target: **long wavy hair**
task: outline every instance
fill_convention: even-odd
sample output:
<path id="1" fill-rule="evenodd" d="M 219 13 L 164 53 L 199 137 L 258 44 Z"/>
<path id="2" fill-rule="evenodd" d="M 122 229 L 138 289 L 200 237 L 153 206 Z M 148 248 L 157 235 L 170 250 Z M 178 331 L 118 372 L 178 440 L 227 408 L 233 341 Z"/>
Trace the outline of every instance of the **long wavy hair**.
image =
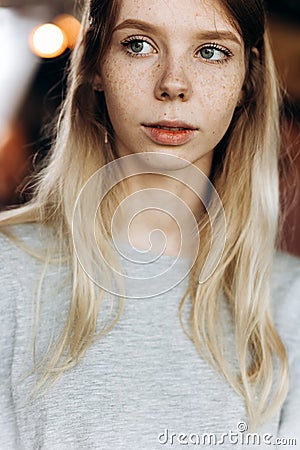
<path id="1" fill-rule="evenodd" d="M 274 415 L 280 408 L 286 397 L 288 388 L 288 366 L 285 348 L 274 326 L 270 311 L 271 294 L 270 279 L 278 231 L 279 205 L 278 180 L 279 128 L 279 90 L 266 27 L 265 13 L 262 0 L 220 0 L 229 18 L 244 39 L 246 72 L 243 103 L 235 112 L 228 131 L 215 150 L 211 179 L 222 200 L 227 222 L 227 237 L 224 251 L 219 265 L 207 282 L 199 284 L 198 279 L 210 246 L 210 222 L 204 218 L 201 225 L 202 247 L 190 273 L 189 288 L 179 307 L 179 318 L 188 296 L 193 301 L 190 327 L 186 331 L 204 359 L 228 381 L 243 398 L 253 427 Z M 1 228 L 9 231 L 8 225 L 37 221 L 54 229 L 71 268 L 73 284 L 70 310 L 63 330 L 56 343 L 43 359 L 35 364 L 35 369 L 40 373 L 38 389 L 74 366 L 94 341 L 103 336 L 113 327 L 122 312 L 123 300 L 119 298 L 118 315 L 97 334 L 97 319 L 103 293 L 86 275 L 77 260 L 72 241 L 72 217 L 75 203 L 82 186 L 98 168 L 115 159 L 114 134 L 107 112 L 104 95 L 93 90 L 93 79 L 108 48 L 117 17 L 120 2 L 116 0 L 91 0 L 86 2 L 79 41 L 72 55 L 68 81 L 68 92 L 56 126 L 56 133 L 52 148 L 44 167 L 35 178 L 33 198 L 20 208 L 3 212 L 0 217 Z M 225 293 L 235 328 L 237 358 L 239 365 L 239 376 L 232 374 L 223 352 L 223 327 L 219 312 L 220 292 Z M 108 241 L 109 219 L 118 201 L 117 197 L 105 204 L 105 209 L 99 217 L 99 245 L 103 254 L 113 258 Z M 106 130 L 108 131 L 108 143 L 104 143 Z M 88 218 L 82 217 L 82 228 Z M 276 377 L 276 364 L 281 370 Z"/>

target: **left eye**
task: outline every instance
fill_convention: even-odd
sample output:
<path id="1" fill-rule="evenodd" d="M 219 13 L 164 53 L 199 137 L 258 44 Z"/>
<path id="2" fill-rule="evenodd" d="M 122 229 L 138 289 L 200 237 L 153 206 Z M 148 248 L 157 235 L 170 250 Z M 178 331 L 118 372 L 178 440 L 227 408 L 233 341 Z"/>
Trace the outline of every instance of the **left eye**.
<path id="1" fill-rule="evenodd" d="M 141 54 L 147 54 L 155 52 L 154 51 L 152 45 L 147 42 L 147 41 L 135 39 L 136 40 L 125 41 L 121 44 L 132 54 L 138 55 Z"/>
<path id="2" fill-rule="evenodd" d="M 226 52 L 225 49 L 223 50 L 218 49 L 214 47 L 203 47 L 203 48 L 199 50 L 199 52 L 202 58 L 209 61 L 218 61 L 226 59 L 229 55 L 230 56 L 229 52 Z"/>

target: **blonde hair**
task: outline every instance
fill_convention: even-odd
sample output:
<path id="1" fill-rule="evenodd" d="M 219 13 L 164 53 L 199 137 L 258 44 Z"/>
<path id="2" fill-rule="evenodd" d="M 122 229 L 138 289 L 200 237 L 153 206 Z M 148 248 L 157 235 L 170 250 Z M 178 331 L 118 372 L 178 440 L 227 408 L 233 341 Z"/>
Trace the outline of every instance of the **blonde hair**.
<path id="1" fill-rule="evenodd" d="M 262 4 L 258 1 L 226 1 L 222 2 L 245 40 L 247 74 L 244 87 L 245 96 L 243 104 L 235 113 L 229 129 L 215 151 L 212 180 L 222 200 L 228 226 L 225 249 L 219 265 L 206 283 L 199 284 L 198 279 L 210 246 L 210 227 L 206 216 L 201 225 L 201 238 L 208 248 L 202 248 L 190 273 L 190 284 L 187 294 L 181 302 L 179 311 L 180 317 L 188 294 L 192 300 L 192 310 L 190 328 L 187 332 L 202 356 L 225 378 L 244 399 L 252 426 L 265 421 L 279 410 L 286 396 L 288 387 L 288 367 L 285 349 L 272 321 L 270 310 L 270 279 L 278 229 L 279 203 L 278 195 L 279 95 Z M 73 367 L 97 338 L 102 337 L 112 328 L 122 312 L 123 300 L 119 300 L 118 314 L 112 322 L 96 334 L 97 319 L 103 293 L 86 275 L 77 260 L 72 241 L 72 219 L 75 202 L 83 185 L 96 170 L 116 158 L 112 128 L 107 112 L 103 95 L 92 89 L 92 80 L 107 48 L 118 10 L 117 0 L 94 1 L 87 6 L 83 16 L 81 36 L 72 56 L 68 93 L 57 124 L 57 136 L 45 168 L 37 175 L 33 199 L 20 208 L 4 212 L 0 216 L 0 227 L 27 222 L 38 222 L 53 228 L 69 262 L 74 277 L 70 311 L 63 330 L 52 350 L 35 368 L 41 372 L 39 388 L 51 380 L 55 380 L 65 371 Z M 221 291 L 225 293 L 235 327 L 236 345 L 240 372 L 238 378 L 231 373 L 223 353 L 223 330 L 219 307 Z M 113 260 L 109 243 L 108 221 L 119 200 L 118 196 L 106 203 L 99 219 L 99 245 L 103 253 Z M 280 365 L 279 379 L 273 395 L 276 362 Z M 109 144 L 104 145 L 105 130 L 109 131 Z M 86 217 L 81 224 L 84 230 Z"/>

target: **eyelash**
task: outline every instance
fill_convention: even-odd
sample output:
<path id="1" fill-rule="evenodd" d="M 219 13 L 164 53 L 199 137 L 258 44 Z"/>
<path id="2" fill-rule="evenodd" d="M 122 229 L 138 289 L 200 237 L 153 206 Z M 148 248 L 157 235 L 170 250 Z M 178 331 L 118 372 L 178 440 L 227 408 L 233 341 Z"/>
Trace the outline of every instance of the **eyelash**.
<path id="1" fill-rule="evenodd" d="M 203 45 L 196 53 L 198 53 L 201 51 L 199 50 L 208 49 L 214 49 L 219 51 L 223 53 L 226 56 L 222 59 L 218 60 L 211 60 L 214 63 L 218 63 L 223 64 L 228 62 L 233 55 L 233 54 L 229 49 L 218 44 L 214 42 L 212 43 Z M 208 60 L 206 61 L 210 62 L 210 60 Z"/>
<path id="2" fill-rule="evenodd" d="M 154 48 L 152 44 L 143 36 L 132 36 L 121 42 L 121 45 L 125 48 L 126 54 L 132 57 L 146 57 L 149 55 L 147 54 L 142 54 L 134 53 L 128 50 L 128 46 L 133 42 L 144 42 L 148 44 L 152 47 Z"/>
<path id="3" fill-rule="evenodd" d="M 126 54 L 132 57 L 139 58 L 143 57 L 147 57 L 150 55 L 148 54 L 134 53 L 128 50 L 130 43 L 135 42 L 144 42 L 151 46 L 155 51 L 156 54 L 157 52 L 151 43 L 143 36 L 131 36 L 125 40 L 120 43 L 125 49 Z M 227 63 L 233 54 L 229 49 L 218 44 L 214 42 L 212 43 L 206 44 L 196 51 L 196 54 L 202 50 L 207 48 L 210 49 L 214 49 L 219 51 L 223 53 L 226 57 L 219 60 L 207 60 L 207 62 L 222 64 Z M 206 59 L 202 58 L 204 60 Z"/>

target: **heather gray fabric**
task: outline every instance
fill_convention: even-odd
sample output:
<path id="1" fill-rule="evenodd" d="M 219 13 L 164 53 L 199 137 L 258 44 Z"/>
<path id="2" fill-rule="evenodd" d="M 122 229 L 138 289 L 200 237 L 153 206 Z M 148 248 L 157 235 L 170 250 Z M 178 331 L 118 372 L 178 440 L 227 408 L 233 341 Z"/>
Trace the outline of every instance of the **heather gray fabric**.
<path id="1" fill-rule="evenodd" d="M 201 359 L 194 346 L 183 331 L 178 319 L 178 305 L 188 284 L 188 277 L 168 292 L 151 299 L 132 299 L 126 301 L 125 309 L 118 323 L 106 337 L 91 346 L 79 364 L 65 374 L 44 397 L 31 401 L 25 401 L 35 381 L 35 375 L 22 379 L 30 370 L 33 364 L 34 304 L 43 265 L 0 234 L 1 263 L 0 270 L 0 309 L 1 319 L 0 342 L 1 355 L 0 378 L 0 450 L 20 449 L 67 450 L 75 449 L 152 450 L 168 448 L 230 448 L 234 449 L 255 448 L 300 448 L 300 265 L 298 259 L 282 254 L 277 254 L 273 277 L 273 306 L 275 322 L 287 348 L 290 362 L 291 380 L 289 395 L 279 414 L 259 430 L 262 445 L 256 446 L 251 439 L 258 439 L 240 431 L 247 417 L 243 402 L 227 383 L 221 378 Z M 41 293 L 41 310 L 37 357 L 41 356 L 60 330 L 68 310 L 71 290 L 71 278 L 67 266 L 63 264 L 49 265 Z M 38 249 L 52 239 L 49 231 L 36 225 L 13 226 L 14 232 L 29 246 Z M 226 330 L 226 351 L 232 367 L 236 367 L 233 333 L 229 314 L 223 301 L 222 306 L 222 320 Z M 172 257 L 164 257 L 155 263 L 160 273 L 172 263 Z M 174 281 L 178 280 L 189 260 L 182 260 L 177 269 L 173 271 Z M 277 439 L 297 439 L 297 445 L 274 445 Z M 109 296 L 106 297 L 98 327 L 104 319 L 110 306 Z M 135 268 L 137 276 L 149 276 L 145 265 L 141 264 Z M 216 433 L 219 444 L 213 445 L 215 437 L 203 436 L 204 433 Z M 124 266 L 128 274 L 132 269 L 129 264 Z M 183 318 L 188 316 L 188 303 Z M 143 291 L 147 293 L 147 282 Z M 230 435 L 221 437 L 222 432 Z"/>

